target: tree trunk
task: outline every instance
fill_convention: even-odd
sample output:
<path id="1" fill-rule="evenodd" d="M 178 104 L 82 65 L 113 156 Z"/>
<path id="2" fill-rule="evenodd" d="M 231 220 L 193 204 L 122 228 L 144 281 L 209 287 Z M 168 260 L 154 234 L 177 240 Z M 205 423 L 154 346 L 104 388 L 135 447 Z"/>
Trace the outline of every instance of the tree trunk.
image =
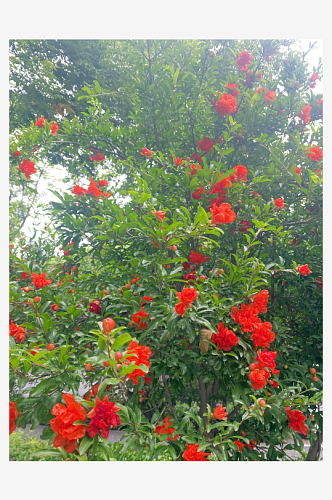
<path id="1" fill-rule="evenodd" d="M 321 433 L 317 431 L 317 438 L 309 450 L 306 459 L 306 461 L 319 461 L 319 457 L 321 452 L 321 447 L 323 440 L 323 433 Z"/>

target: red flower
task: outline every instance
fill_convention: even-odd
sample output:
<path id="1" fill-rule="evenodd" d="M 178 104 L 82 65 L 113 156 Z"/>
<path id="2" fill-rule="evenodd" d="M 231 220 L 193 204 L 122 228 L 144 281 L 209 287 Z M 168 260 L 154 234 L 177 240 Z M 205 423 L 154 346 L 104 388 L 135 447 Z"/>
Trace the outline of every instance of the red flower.
<path id="1" fill-rule="evenodd" d="M 51 306 L 51 310 L 53 311 L 57 311 L 59 308 L 60 307 L 56 304 L 54 304 Z"/>
<path id="2" fill-rule="evenodd" d="M 241 53 L 239 53 L 239 55 L 237 59 L 236 58 L 236 62 L 240 70 L 245 71 L 249 70 L 248 69 L 247 65 L 250 64 L 251 60 L 254 57 L 247 52 L 248 51 L 244 51 Z"/>
<path id="3" fill-rule="evenodd" d="M 38 118 L 37 123 L 36 121 L 35 126 L 39 127 L 43 127 L 45 124 L 45 122 L 44 117 L 40 117 L 42 118 Z"/>
<path id="4" fill-rule="evenodd" d="M 86 412 L 83 406 L 75 401 L 74 395 L 64 393 L 62 396 L 67 406 L 67 407 L 59 403 L 54 406 L 51 413 L 56 416 L 55 418 L 50 421 L 50 425 L 53 431 L 57 433 L 53 441 L 53 447 L 64 447 L 68 453 L 74 452 L 75 448 L 76 440 L 84 436 L 86 430 L 84 425 L 73 425 L 74 422 L 78 420 L 84 421 L 86 418 Z"/>
<path id="5" fill-rule="evenodd" d="M 184 275 L 184 279 L 187 281 L 191 281 L 195 282 L 196 280 L 196 271 L 191 271 L 193 272 Z M 177 305 L 178 307 L 178 311 L 180 307 L 178 303 Z M 183 310 L 182 308 L 181 311 Z"/>
<path id="6" fill-rule="evenodd" d="M 102 431 L 101 436 L 103 438 L 109 438 L 109 431 L 110 427 L 114 428 L 120 424 L 119 416 L 115 414 L 120 410 L 120 407 L 116 406 L 114 402 L 108 402 L 108 395 L 106 395 L 101 402 L 97 395 L 96 398 L 96 405 L 86 416 L 92 419 L 87 428 L 88 434 L 93 438 L 98 434 L 100 430 Z"/>
<path id="7" fill-rule="evenodd" d="M 260 93 L 262 90 L 262 93 L 265 92 L 265 88 L 261 86 L 262 87 L 258 87 L 260 88 L 256 90 L 256 93 Z"/>
<path id="8" fill-rule="evenodd" d="M 231 113 L 235 113 L 236 109 L 237 103 L 234 97 L 230 94 L 225 93 L 220 96 L 219 100 L 215 102 L 216 110 L 219 114 L 219 116 L 223 116 L 228 114 Z"/>
<path id="9" fill-rule="evenodd" d="M 153 299 L 149 296 L 143 296 L 141 304 L 141 307 L 144 307 L 145 306 L 147 302 L 151 302 Z"/>
<path id="10" fill-rule="evenodd" d="M 268 302 L 269 293 L 268 290 L 263 290 L 260 292 L 250 297 L 250 300 L 254 300 L 253 301 L 254 306 L 258 309 L 258 312 L 264 313 L 268 312 L 266 306 Z"/>
<path id="11" fill-rule="evenodd" d="M 255 325 L 259 324 L 261 321 L 257 316 L 259 312 L 254 304 L 244 305 L 246 304 L 241 304 L 241 312 L 237 307 L 233 307 L 232 310 L 231 316 L 235 323 L 241 323 L 241 328 L 244 333 L 248 332 L 252 332 Z"/>
<path id="12" fill-rule="evenodd" d="M 141 309 L 138 313 L 132 315 L 132 320 L 141 331 L 147 327 L 147 323 L 142 321 L 142 318 L 149 318 L 147 317 L 151 316 Z M 133 323 L 130 324 L 133 325 Z"/>
<path id="13" fill-rule="evenodd" d="M 145 346 L 140 346 L 137 341 L 131 341 L 128 346 L 128 354 L 135 354 L 139 357 L 129 356 L 122 362 L 127 365 L 134 360 L 136 366 L 143 364 L 150 368 L 150 363 L 148 360 L 151 355 L 151 351 L 149 347 Z M 132 373 L 128 374 L 128 378 L 130 378 L 136 386 L 138 384 L 137 377 L 145 377 L 145 373 L 140 369 L 135 369 Z"/>
<path id="14" fill-rule="evenodd" d="M 96 153 L 95 157 L 89 156 L 90 160 L 97 162 L 105 160 L 105 156 L 104 155 L 100 153 Z"/>
<path id="15" fill-rule="evenodd" d="M 233 167 L 233 169 L 236 169 L 236 173 L 232 174 L 231 178 L 231 182 L 235 183 L 241 181 L 246 183 L 247 181 L 246 174 L 247 176 L 247 169 L 246 167 L 242 165 L 238 165 L 238 166 Z"/>
<path id="16" fill-rule="evenodd" d="M 101 314 L 101 310 L 100 303 L 99 301 L 89 302 L 89 311 L 97 314 Z"/>
<path id="17" fill-rule="evenodd" d="M 24 279 L 30 279 L 31 277 L 32 276 L 28 273 L 24 272 L 23 271 L 20 275 L 21 278 Z"/>
<path id="18" fill-rule="evenodd" d="M 185 451 L 182 456 L 183 456 L 184 461 L 210 461 L 205 458 L 205 457 L 210 455 L 210 453 L 204 453 L 203 451 L 197 452 L 199 445 L 197 444 L 189 445 L 191 444 L 186 444 L 187 448 Z"/>
<path id="19" fill-rule="evenodd" d="M 84 393 L 83 399 L 88 400 L 86 401 L 91 401 L 91 397 L 97 395 L 99 389 L 99 385 L 101 384 L 97 384 L 92 388 L 91 392 L 90 390 L 86 396 Z"/>
<path id="20" fill-rule="evenodd" d="M 258 353 L 258 357 L 255 358 L 255 361 L 258 361 L 257 366 L 259 369 L 264 368 L 270 368 L 272 372 L 272 373 L 276 375 L 280 373 L 280 370 L 276 370 L 276 366 L 275 359 L 277 355 L 277 351 L 270 351 L 270 352 L 265 349 L 262 353 L 259 349 Z"/>
<path id="21" fill-rule="evenodd" d="M 276 209 L 283 209 L 285 208 L 284 203 L 284 199 L 276 199 L 275 201 L 275 205 Z"/>
<path id="22" fill-rule="evenodd" d="M 183 161 L 181 158 L 176 158 L 174 159 L 175 163 L 175 164 L 177 167 L 181 165 Z"/>
<path id="23" fill-rule="evenodd" d="M 150 158 L 151 154 L 152 156 L 152 151 L 151 151 L 146 148 L 142 148 L 142 150 L 141 154 L 147 156 L 145 157 Z"/>
<path id="24" fill-rule="evenodd" d="M 86 194 L 90 194 L 96 197 L 96 198 L 100 198 L 102 195 L 103 194 L 101 190 L 97 187 L 97 183 L 91 178 L 90 179 L 90 183 L 88 188 L 86 192 Z"/>
<path id="25" fill-rule="evenodd" d="M 236 443 L 239 449 L 239 452 L 242 453 L 242 449 L 244 445 L 244 444 L 239 441 L 239 439 L 237 439 L 234 443 L 235 445 Z"/>
<path id="26" fill-rule="evenodd" d="M 86 194 L 87 190 L 77 185 L 76 185 L 73 187 L 72 194 L 77 194 L 79 197 L 83 195 L 84 194 Z"/>
<path id="27" fill-rule="evenodd" d="M 316 84 L 315 81 L 320 77 L 315 73 L 313 73 L 310 77 L 309 79 L 313 82 L 310 86 L 311 88 L 315 88 Z"/>
<path id="28" fill-rule="evenodd" d="M 198 295 L 197 290 L 196 288 L 186 288 L 184 287 L 182 291 L 183 292 L 177 292 L 176 295 L 180 301 L 175 307 L 175 312 L 183 317 L 187 309 L 191 307 L 193 301 L 197 299 Z"/>
<path id="29" fill-rule="evenodd" d="M 196 165 L 194 164 L 191 165 L 191 170 L 189 174 L 189 176 L 193 176 L 197 174 L 197 167 L 198 166 L 201 170 L 202 168 L 202 166 L 198 164 L 196 167 Z"/>
<path id="30" fill-rule="evenodd" d="M 215 143 L 214 142 L 212 139 L 206 137 L 206 138 L 202 139 L 204 140 L 198 141 L 198 149 L 199 149 L 207 153 L 211 153 L 210 152 Z"/>
<path id="31" fill-rule="evenodd" d="M 183 270 L 188 270 L 190 268 L 190 264 L 189 263 L 185 261 L 185 262 L 182 263 Z"/>
<path id="32" fill-rule="evenodd" d="M 242 226 L 240 230 L 241 232 L 246 233 L 246 231 L 250 228 L 250 224 L 249 221 L 245 220 L 241 220 L 239 224 L 243 225 Z"/>
<path id="33" fill-rule="evenodd" d="M 19 170 L 23 172 L 26 178 L 26 179 L 30 179 L 31 174 L 33 174 L 37 172 L 35 168 L 34 169 L 35 163 L 30 161 L 26 159 L 20 164 L 19 169 Z"/>
<path id="34" fill-rule="evenodd" d="M 192 251 L 189 257 L 190 262 L 196 265 L 199 265 L 204 263 L 205 262 L 210 260 L 210 258 L 208 257 L 203 257 L 203 255 L 198 252 Z"/>
<path id="35" fill-rule="evenodd" d="M 199 155 L 195 153 L 192 155 L 192 156 L 194 160 L 198 162 L 202 162 L 202 157 Z"/>
<path id="36" fill-rule="evenodd" d="M 249 376 L 250 379 L 252 383 L 252 387 L 254 390 L 258 390 L 266 386 L 266 380 L 271 376 L 269 372 L 263 368 L 264 369 L 256 369 L 252 370 Z"/>
<path id="37" fill-rule="evenodd" d="M 302 173 L 301 172 L 301 168 L 297 166 L 296 167 L 295 173 L 298 174 Z"/>
<path id="38" fill-rule="evenodd" d="M 303 120 L 306 124 L 310 122 L 310 113 L 311 107 L 308 103 L 303 110 L 298 114 L 295 116 L 297 116 Z"/>
<path id="39" fill-rule="evenodd" d="M 19 157 L 21 155 L 21 151 L 20 153 L 17 149 L 14 153 L 13 151 L 13 154 L 15 157 Z"/>
<path id="40" fill-rule="evenodd" d="M 194 191 L 192 194 L 192 198 L 195 199 L 199 200 L 202 199 L 202 195 L 200 193 L 204 194 L 204 190 L 203 187 L 201 187 L 197 190 L 199 191 Z"/>
<path id="41" fill-rule="evenodd" d="M 166 212 L 165 211 L 161 211 L 159 210 L 151 213 L 154 214 L 159 221 L 162 222 L 165 216 Z"/>
<path id="42" fill-rule="evenodd" d="M 295 431 L 297 431 L 306 436 L 308 433 L 308 427 L 303 423 L 306 419 L 305 415 L 304 415 L 298 410 L 294 410 L 288 409 L 287 412 L 287 416 L 288 414 L 290 428 Z"/>
<path id="43" fill-rule="evenodd" d="M 237 345 L 239 339 L 232 330 L 225 328 L 223 322 L 218 324 L 218 335 L 212 333 L 211 340 L 213 343 L 217 345 L 217 349 L 227 352 L 231 350 L 231 347 Z"/>
<path id="44" fill-rule="evenodd" d="M 145 377 L 145 384 L 147 385 L 151 384 L 149 383 L 152 382 L 153 379 L 148 377 Z"/>
<path id="45" fill-rule="evenodd" d="M 64 256 L 66 256 L 70 255 L 70 250 L 62 250 L 62 249 L 61 247 L 60 250 L 61 250 L 64 252 Z M 70 246 L 74 245 L 74 242 L 70 242 L 72 243 L 69 243 L 65 246 Z"/>
<path id="46" fill-rule="evenodd" d="M 316 161 L 318 161 L 323 158 L 323 153 L 320 147 L 318 145 L 307 150 L 307 152 L 309 159 Z"/>
<path id="47" fill-rule="evenodd" d="M 307 263 L 306 265 L 298 266 L 298 268 L 297 269 L 299 273 L 305 276 L 307 276 L 307 274 L 311 273 L 311 271 L 308 266 Z"/>
<path id="48" fill-rule="evenodd" d="M 270 347 L 270 343 L 274 341 L 275 339 L 275 333 L 271 331 L 272 325 L 272 324 L 268 322 L 263 322 L 265 323 L 259 322 L 261 323 L 254 326 L 254 330 L 250 338 L 252 338 L 254 342 L 255 349 L 256 351 L 258 346 L 263 347 Z"/>
<path id="49" fill-rule="evenodd" d="M 103 179 L 99 181 L 98 184 L 99 187 L 103 187 L 108 185 L 108 182 L 105 180 Z"/>
<path id="50" fill-rule="evenodd" d="M 163 421 L 162 425 L 156 427 L 156 430 L 159 437 L 162 434 L 171 434 L 172 437 L 167 437 L 166 441 L 167 440 L 174 440 L 178 438 L 179 437 L 178 433 L 176 436 L 173 436 L 174 432 L 175 432 L 175 428 L 171 428 L 170 426 L 174 425 L 170 420 L 170 416 L 168 415 Z"/>
<path id="51" fill-rule="evenodd" d="M 13 402 L 9 402 L 9 435 L 13 433 L 14 432 L 16 428 L 15 421 L 19 415 L 20 413 L 16 408 L 17 401 Z"/>
<path id="52" fill-rule="evenodd" d="M 322 290 L 323 288 L 323 283 L 321 278 L 318 278 L 316 281 L 316 282 L 319 286 Z"/>
<path id="53" fill-rule="evenodd" d="M 228 414 L 226 411 L 225 413 L 226 407 L 222 407 L 221 404 L 217 406 L 212 414 L 212 418 L 223 420 L 227 420 L 226 414 L 227 416 Z"/>
<path id="54" fill-rule="evenodd" d="M 52 124 L 51 129 L 51 133 L 54 134 L 58 131 L 59 128 L 56 122 Z"/>
<path id="55" fill-rule="evenodd" d="M 53 280 L 50 279 L 46 280 L 46 273 L 43 273 L 39 275 L 36 273 L 32 273 L 33 282 L 33 286 L 34 284 L 35 288 L 40 289 L 52 283 Z"/>
<path id="56" fill-rule="evenodd" d="M 275 101 L 276 99 L 276 93 L 273 91 L 268 90 L 266 93 L 265 98 L 266 103 L 268 103 L 272 101 Z"/>
<path id="57" fill-rule="evenodd" d="M 212 217 L 211 224 L 217 225 L 223 223 L 231 223 L 235 220 L 236 216 L 235 212 L 231 210 L 231 205 L 227 203 L 223 203 L 219 206 L 218 206 L 214 203 L 213 202 L 213 206 L 210 210 Z"/>
<path id="58" fill-rule="evenodd" d="M 235 97 L 237 97 L 239 96 L 239 92 L 237 90 L 237 85 L 236 83 L 232 84 L 228 83 L 226 85 L 227 90 L 228 88 L 229 93 Z"/>

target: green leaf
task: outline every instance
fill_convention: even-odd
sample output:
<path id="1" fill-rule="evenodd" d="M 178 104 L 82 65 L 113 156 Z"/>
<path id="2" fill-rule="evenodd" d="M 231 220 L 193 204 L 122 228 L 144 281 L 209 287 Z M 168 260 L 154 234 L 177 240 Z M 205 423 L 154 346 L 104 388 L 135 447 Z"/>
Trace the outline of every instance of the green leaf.
<path id="1" fill-rule="evenodd" d="M 61 458 L 62 456 L 61 452 L 54 450 L 50 449 L 48 450 L 43 450 L 37 451 L 31 454 L 30 456 L 33 457 L 46 457 L 50 456 L 57 457 Z"/>
<path id="2" fill-rule="evenodd" d="M 91 436 L 86 435 L 82 440 L 80 443 L 79 448 L 79 454 L 80 456 L 84 454 L 91 446 L 93 443 L 93 438 L 89 437 Z"/>
<path id="3" fill-rule="evenodd" d="M 116 350 L 117 349 L 126 343 L 131 341 L 132 339 L 131 335 L 127 333 L 126 333 L 117 337 L 115 341 L 112 345 L 112 350 Z"/>

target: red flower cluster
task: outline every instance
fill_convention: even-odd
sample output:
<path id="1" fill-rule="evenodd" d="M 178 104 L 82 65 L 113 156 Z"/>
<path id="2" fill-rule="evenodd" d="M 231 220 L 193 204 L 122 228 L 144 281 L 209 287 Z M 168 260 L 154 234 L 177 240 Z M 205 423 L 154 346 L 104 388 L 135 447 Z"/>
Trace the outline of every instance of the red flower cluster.
<path id="1" fill-rule="evenodd" d="M 227 420 L 226 414 L 227 416 L 228 414 L 226 411 L 225 413 L 226 407 L 222 407 L 221 404 L 217 406 L 211 416 L 216 419 L 223 420 Z"/>
<path id="2" fill-rule="evenodd" d="M 223 322 L 218 324 L 218 335 L 212 333 L 211 340 L 216 345 L 218 350 L 222 350 L 228 353 L 231 349 L 231 347 L 237 345 L 239 340 L 232 330 L 225 328 Z"/>
<path id="3" fill-rule="evenodd" d="M 73 187 L 72 194 L 77 194 L 79 197 L 86 194 L 86 189 L 83 188 L 77 185 L 76 185 Z"/>
<path id="4" fill-rule="evenodd" d="M 87 190 L 86 189 L 86 194 L 90 194 L 96 197 L 96 198 L 100 198 L 103 194 L 101 190 L 97 187 L 97 183 L 91 178 L 90 179 L 90 183 Z"/>
<path id="5" fill-rule="evenodd" d="M 318 145 L 307 150 L 307 152 L 309 159 L 316 161 L 318 161 L 323 158 L 323 153 L 320 147 Z"/>
<path id="6" fill-rule="evenodd" d="M 174 158 L 175 166 L 177 167 L 181 165 L 183 161 L 181 158 Z"/>
<path id="7" fill-rule="evenodd" d="M 257 350 L 258 346 L 263 347 L 270 347 L 270 343 L 275 340 L 275 333 L 271 331 L 272 327 L 272 323 L 266 322 L 262 323 L 259 318 L 259 323 L 254 326 L 253 334 L 249 337 L 252 338 L 254 342 L 255 350 Z"/>
<path id="8" fill-rule="evenodd" d="M 284 203 L 284 199 L 276 199 L 275 201 L 275 205 L 276 209 L 284 209 L 285 207 Z"/>
<path id="9" fill-rule="evenodd" d="M 35 126 L 39 127 L 43 127 L 45 124 L 45 122 L 44 117 L 39 118 L 38 116 L 38 119 L 36 123 L 35 122 Z"/>
<path id="10" fill-rule="evenodd" d="M 141 304 L 141 307 L 144 307 L 145 306 L 147 302 L 151 302 L 153 300 L 152 297 L 148 296 L 143 296 Z"/>
<path id="11" fill-rule="evenodd" d="M 19 157 L 21 155 L 21 151 L 20 153 L 17 149 L 14 153 L 13 151 L 13 154 L 15 157 Z"/>
<path id="12" fill-rule="evenodd" d="M 319 77 L 316 73 L 313 73 L 310 77 L 309 79 L 312 81 L 312 85 L 311 83 L 310 88 L 315 88 L 316 84 L 316 80 L 320 78 Z"/>
<path id="13" fill-rule="evenodd" d="M 230 94 L 225 93 L 220 96 L 220 98 L 215 103 L 213 99 L 213 101 L 216 107 L 216 110 L 219 114 L 219 116 L 222 116 L 235 113 L 236 109 L 237 103 L 234 97 Z"/>
<path id="14" fill-rule="evenodd" d="M 239 449 L 239 452 L 242 453 L 242 449 L 244 445 L 243 442 L 242 444 L 238 438 L 234 443 L 235 445 L 236 443 Z"/>
<path id="15" fill-rule="evenodd" d="M 248 51 L 243 51 L 241 54 L 240 52 L 238 58 L 236 58 L 236 62 L 240 70 L 245 71 L 249 70 L 248 69 L 247 65 L 250 64 L 251 60 L 254 57 L 247 52 Z"/>
<path id="16" fill-rule="evenodd" d="M 184 287 L 182 291 L 183 292 L 177 292 L 176 295 L 180 301 L 175 307 L 175 312 L 183 317 L 187 309 L 191 307 L 193 301 L 197 299 L 198 295 L 197 290 L 196 288 L 186 288 Z M 186 277 L 185 275 L 185 279 L 187 279 Z"/>
<path id="17" fill-rule="evenodd" d="M 287 412 L 287 416 L 288 414 L 290 428 L 295 431 L 297 431 L 306 436 L 308 433 L 308 427 L 303 423 L 306 419 L 305 415 L 304 415 L 298 410 L 294 410 L 288 409 Z"/>
<path id="18" fill-rule="evenodd" d="M 163 421 L 162 425 L 156 427 L 156 430 L 159 437 L 162 434 L 171 434 L 172 437 L 167 437 L 166 440 L 175 440 L 179 437 L 179 433 L 175 436 L 173 436 L 174 432 L 175 432 L 175 428 L 171 428 L 170 426 L 174 425 L 170 420 L 170 416 L 168 415 Z"/>
<path id="19" fill-rule="evenodd" d="M 231 205 L 227 203 L 222 203 L 218 207 L 216 203 L 213 203 L 213 205 L 211 209 L 210 207 L 210 212 L 212 216 L 211 224 L 217 225 L 223 223 L 231 223 L 235 220 L 236 216 L 235 212 L 231 210 Z"/>
<path id="20" fill-rule="evenodd" d="M 91 391 L 90 390 L 86 396 L 84 393 L 83 399 L 85 399 L 87 401 L 91 401 L 91 397 L 97 395 L 99 387 L 100 384 L 95 384 L 97 385 L 94 385 Z"/>
<path id="21" fill-rule="evenodd" d="M 272 373 L 276 375 L 280 373 L 280 370 L 276 370 L 276 366 L 275 359 L 277 355 L 277 351 L 267 351 L 267 349 L 263 350 L 265 351 L 258 350 L 257 355 L 258 353 L 258 357 L 255 358 L 255 361 L 257 361 L 257 366 L 260 370 L 262 368 L 267 368 L 271 369 Z"/>
<path id="22" fill-rule="evenodd" d="M 105 180 L 103 179 L 99 181 L 98 184 L 99 187 L 103 187 L 108 185 L 108 182 Z"/>
<path id="23" fill-rule="evenodd" d="M 248 332 L 252 332 L 255 325 L 259 324 L 261 320 L 258 317 L 259 311 L 255 305 L 251 303 L 250 305 L 241 304 L 241 310 L 238 309 L 238 307 L 233 307 L 232 310 L 231 316 L 235 323 L 241 323 L 241 328 L 244 333 Z"/>
<path id="24" fill-rule="evenodd" d="M 265 98 L 266 103 L 270 103 L 271 101 L 275 101 L 276 99 L 276 93 L 273 91 L 268 90 L 266 93 Z"/>
<path id="25" fill-rule="evenodd" d="M 147 317 L 151 316 L 141 309 L 140 311 L 135 314 L 132 315 L 132 320 L 134 323 L 130 323 L 130 327 L 131 326 L 135 323 L 137 327 L 138 329 L 143 330 L 147 327 L 147 323 L 145 322 L 143 322 L 143 318 L 149 318 Z"/>
<path id="26" fill-rule="evenodd" d="M 13 402 L 9 402 L 9 435 L 13 433 L 14 432 L 16 428 L 15 421 L 19 415 L 20 413 L 16 408 L 17 401 Z"/>
<path id="27" fill-rule="evenodd" d="M 204 195 L 204 191 L 203 187 L 201 187 L 197 190 L 199 191 L 194 191 L 192 194 L 192 198 L 198 200 L 202 199 L 202 195 L 203 193 Z M 201 192 L 202 194 L 200 194 Z"/>
<path id="28" fill-rule="evenodd" d="M 236 183 L 241 181 L 245 183 L 247 182 L 247 178 L 246 177 L 247 173 L 247 169 L 245 166 L 241 165 L 236 165 L 238 166 L 233 167 L 233 169 L 236 169 L 236 173 L 232 174 L 231 178 L 230 176 L 230 180 L 232 183 Z"/>
<path id="29" fill-rule="evenodd" d="M 74 422 L 78 420 L 84 421 L 86 418 L 86 412 L 83 406 L 75 401 L 74 395 L 64 393 L 62 396 L 67 406 L 67 407 L 59 403 L 54 406 L 51 413 L 56 417 L 50 421 L 50 425 L 53 431 L 57 433 L 53 441 L 53 447 L 64 447 L 68 453 L 73 453 L 75 449 L 76 439 L 84 437 L 86 429 L 84 425 L 73 425 Z"/>
<path id="30" fill-rule="evenodd" d="M 239 95 L 239 93 L 237 89 L 237 85 L 236 83 L 232 84 L 228 83 L 226 85 L 227 90 L 228 88 L 229 93 L 235 97 L 238 97 Z"/>
<path id="31" fill-rule="evenodd" d="M 27 334 L 24 328 L 12 322 L 11 322 L 9 326 L 9 336 L 14 337 L 15 337 L 17 342 L 22 343 L 25 339 Z"/>
<path id="32" fill-rule="evenodd" d="M 196 153 L 195 152 L 192 156 L 194 161 L 201 162 L 202 162 L 202 157 Z"/>
<path id="33" fill-rule="evenodd" d="M 97 152 L 95 156 L 96 157 L 89 156 L 90 158 L 90 160 L 97 162 L 105 160 L 105 156 L 102 154 Z"/>
<path id="34" fill-rule="evenodd" d="M 26 179 L 30 179 L 31 174 L 33 174 L 37 172 L 34 166 L 35 166 L 35 163 L 30 161 L 26 159 L 20 164 L 19 169 L 19 170 L 23 172 L 26 178 Z"/>
<path id="35" fill-rule="evenodd" d="M 63 250 L 61 247 L 60 250 L 62 250 L 64 254 L 64 256 L 69 256 L 70 254 L 70 250 Z M 72 243 L 69 243 L 65 246 L 69 245 L 67 246 L 73 246 L 74 244 L 74 242 L 70 242 Z"/>
<path id="36" fill-rule="evenodd" d="M 87 415 L 91 420 L 87 428 L 88 435 L 93 438 L 98 434 L 100 430 L 102 431 L 101 436 L 103 438 L 109 438 L 109 431 L 110 427 L 114 428 L 120 424 L 120 418 L 116 414 L 120 409 L 120 407 L 116 406 L 114 402 L 108 402 L 108 395 L 106 395 L 101 402 L 97 395 L 96 398 L 96 405 Z"/>
<path id="37" fill-rule="evenodd" d="M 89 311 L 93 313 L 100 314 L 101 314 L 101 312 L 100 301 L 94 301 L 89 303 Z"/>
<path id="38" fill-rule="evenodd" d="M 189 445 L 191 444 L 186 444 L 187 448 L 185 451 L 182 456 L 183 456 L 184 461 L 210 461 L 205 458 L 205 457 L 210 455 L 210 453 L 204 453 L 203 451 L 197 452 L 199 445 L 197 444 Z"/>
<path id="39" fill-rule="evenodd" d="M 247 231 L 250 227 L 250 225 L 249 221 L 245 220 L 241 220 L 239 224 L 243 225 L 242 226 L 240 230 L 241 232 L 246 233 Z"/>
<path id="40" fill-rule="evenodd" d="M 306 124 L 310 122 L 310 113 L 311 107 L 308 103 L 303 110 L 298 114 L 295 116 L 297 116 L 303 120 Z"/>
<path id="41" fill-rule="evenodd" d="M 250 297 L 250 303 L 253 299 L 253 303 L 259 313 L 265 313 L 267 312 L 267 308 L 266 306 L 268 302 L 269 293 L 268 290 L 263 290 L 260 292 Z"/>
<path id="42" fill-rule="evenodd" d="M 198 141 L 198 149 L 199 149 L 207 153 L 210 153 L 211 150 L 214 145 L 215 144 L 213 140 L 207 137 L 200 141 Z"/>
<path id="43" fill-rule="evenodd" d="M 250 379 L 252 383 L 252 387 L 254 390 L 258 390 L 262 388 L 266 385 L 266 380 L 271 376 L 269 371 L 268 371 L 263 368 L 261 369 L 256 369 L 252 370 L 249 376 Z"/>
<path id="44" fill-rule="evenodd" d="M 24 272 L 23 271 L 20 275 L 21 278 L 25 280 L 28 279 L 32 278 L 30 277 L 32 276 L 28 273 Z"/>
<path id="45" fill-rule="evenodd" d="M 196 265 L 199 265 L 204 263 L 205 262 L 210 260 L 210 258 L 208 257 L 203 257 L 203 255 L 198 252 L 192 251 L 189 257 L 190 262 Z"/>
<path id="46" fill-rule="evenodd" d="M 51 129 L 51 133 L 53 134 L 57 133 L 57 132 L 59 128 L 56 122 L 52 124 Z"/>
<path id="47" fill-rule="evenodd" d="M 140 346 L 137 341 L 131 341 L 128 346 L 128 354 L 135 354 L 138 356 L 129 356 L 122 362 L 127 365 L 134 361 L 136 366 L 143 364 L 150 368 L 150 363 L 148 360 L 152 353 L 149 347 L 145 346 Z M 132 373 L 128 374 L 128 378 L 132 380 L 135 385 L 138 385 L 137 377 L 145 377 L 145 373 L 140 369 L 135 369 Z"/>
<path id="48" fill-rule="evenodd" d="M 51 279 L 46 280 L 46 273 L 43 273 L 39 275 L 36 273 L 32 273 L 33 282 L 33 286 L 34 284 L 35 288 L 40 289 L 52 283 L 53 280 Z"/>
<path id="49" fill-rule="evenodd" d="M 305 276 L 307 276 L 307 274 L 312 273 L 307 264 L 306 265 L 298 266 L 297 270 L 298 270 L 299 273 Z"/>

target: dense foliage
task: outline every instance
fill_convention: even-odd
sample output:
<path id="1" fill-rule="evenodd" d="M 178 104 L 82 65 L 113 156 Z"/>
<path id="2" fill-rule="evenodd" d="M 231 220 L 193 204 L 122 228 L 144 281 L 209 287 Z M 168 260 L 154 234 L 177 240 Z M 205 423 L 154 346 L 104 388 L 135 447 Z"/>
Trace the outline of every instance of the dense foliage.
<path id="1" fill-rule="evenodd" d="M 316 451 L 306 459 L 317 459 L 322 432 L 322 347 L 322 98 L 313 92 L 315 81 L 322 73 L 321 62 L 310 73 L 304 56 L 294 50 L 290 40 L 132 40 L 76 41 L 11 41 L 13 73 L 17 88 L 11 100 L 11 194 L 15 202 L 11 213 L 10 286 L 10 392 L 12 428 L 51 423 L 41 436 L 60 450 L 51 452 L 72 460 L 112 460 L 112 454 L 106 444 L 110 427 L 124 429 L 127 438 L 120 452 L 149 450 L 151 460 L 166 454 L 174 460 L 287 460 L 287 449 L 303 450 L 303 435 Z M 23 222 L 17 207 L 32 206 L 38 176 L 58 164 L 66 168 L 71 190 L 52 193 L 59 199 L 45 207 L 50 221 L 40 239 L 27 245 L 19 230 Z M 72 88 L 71 112 L 60 113 L 67 106 L 58 103 Z M 41 85 L 34 77 L 41 64 L 46 77 Z M 19 105 L 28 96 L 37 96 L 27 109 Z M 87 389 L 83 399 L 79 394 L 80 383 Z M 283 441 L 291 436 L 294 442 L 284 447 Z"/>

